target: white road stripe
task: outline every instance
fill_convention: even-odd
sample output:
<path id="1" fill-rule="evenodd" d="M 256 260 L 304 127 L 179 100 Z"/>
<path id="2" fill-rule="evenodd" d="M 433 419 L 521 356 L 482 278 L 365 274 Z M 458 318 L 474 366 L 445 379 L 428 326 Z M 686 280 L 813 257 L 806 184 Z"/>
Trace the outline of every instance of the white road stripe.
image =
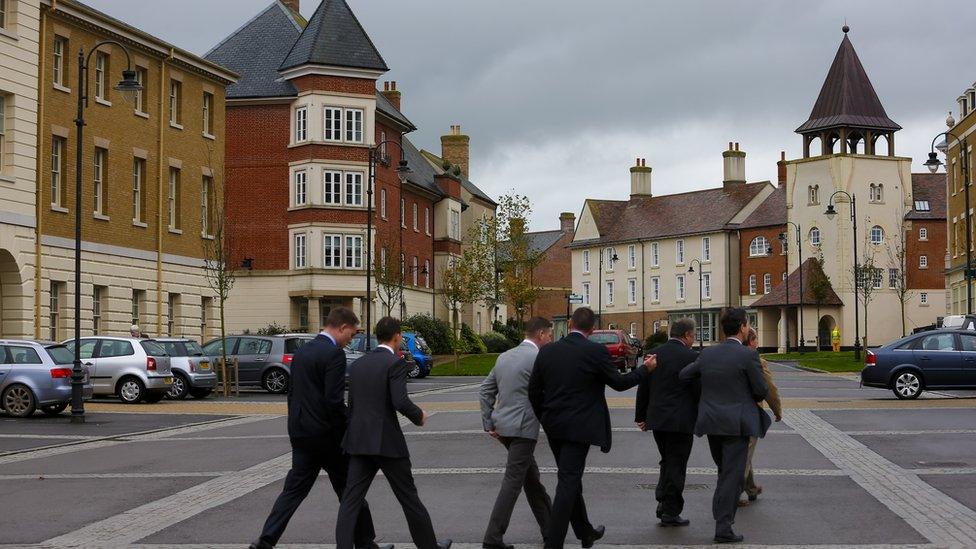
<path id="1" fill-rule="evenodd" d="M 797 545 L 782 545 L 736 544 L 735 549 L 939 549 L 937 545 L 923 544 L 873 544 L 855 545 L 851 544 Z M 240 549 L 242 544 L 132 544 L 124 546 L 133 549 Z M 639 545 L 605 544 L 601 543 L 598 547 L 613 549 L 714 549 L 715 544 L 701 545 Z M 276 549 L 335 549 L 335 544 L 286 543 L 277 545 Z M 460 543 L 454 542 L 451 549 L 482 549 L 482 543 Z M 46 548 L 51 546 L 43 545 L 0 545 L 0 548 Z M 414 548 L 413 542 L 401 541 L 394 544 L 399 548 Z M 110 548 L 121 547 L 117 545 L 109 545 L 98 543 L 97 548 Z"/>
<path id="2" fill-rule="evenodd" d="M 79 473 L 57 474 L 18 474 L 0 475 L 0 480 L 26 480 L 101 479 L 146 478 L 181 478 L 204 477 L 218 477 L 224 475 L 233 473 L 235 471 L 204 471 L 202 472 L 157 472 L 135 473 Z"/>

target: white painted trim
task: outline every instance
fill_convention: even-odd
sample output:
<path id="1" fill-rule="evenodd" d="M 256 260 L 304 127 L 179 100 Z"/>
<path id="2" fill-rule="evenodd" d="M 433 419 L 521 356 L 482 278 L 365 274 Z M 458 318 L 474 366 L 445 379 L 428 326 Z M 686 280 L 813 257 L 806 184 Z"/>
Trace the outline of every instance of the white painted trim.
<path id="1" fill-rule="evenodd" d="M 81 246 L 83 252 L 98 254 L 111 255 L 132 259 L 137 259 L 149 261 L 156 261 L 157 255 L 155 251 L 136 249 L 86 241 L 82 241 Z M 202 259 L 163 253 L 162 257 L 164 262 L 174 264 L 191 267 L 203 267 L 206 262 Z M 74 240 L 66 238 L 47 235 L 41 235 L 41 245 L 74 250 Z"/>
<path id="2" fill-rule="evenodd" d="M 30 216 L 13 212 L 4 211 L 0 210 L 0 224 L 14 225 L 29 228 L 36 228 L 36 220 L 34 216 Z"/>
<path id="3" fill-rule="evenodd" d="M 285 81 L 308 75 L 318 75 L 357 78 L 371 80 L 376 80 L 388 71 L 346 68 L 340 67 L 305 64 L 281 72 L 282 77 Z"/>

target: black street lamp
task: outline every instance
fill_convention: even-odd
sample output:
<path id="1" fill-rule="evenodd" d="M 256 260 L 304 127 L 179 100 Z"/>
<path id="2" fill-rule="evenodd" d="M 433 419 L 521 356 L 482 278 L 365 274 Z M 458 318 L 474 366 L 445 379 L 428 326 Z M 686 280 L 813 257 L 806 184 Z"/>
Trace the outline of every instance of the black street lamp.
<path id="1" fill-rule="evenodd" d="M 604 256 L 606 252 L 608 255 L 613 248 L 608 247 L 600 250 L 598 281 L 598 304 L 597 327 L 602 330 L 602 296 L 603 292 L 602 281 L 602 276 L 604 268 Z M 618 255 L 614 252 L 607 259 L 611 269 L 615 262 L 619 261 Z"/>
<path id="2" fill-rule="evenodd" d="M 800 287 L 799 292 L 798 315 L 799 315 L 798 346 L 799 352 L 803 354 L 805 344 L 804 340 L 803 321 L 803 293 L 804 289 L 802 273 L 802 256 L 801 229 L 799 225 L 790 221 L 786 221 L 787 225 L 791 225 L 795 228 L 796 234 L 796 243 L 798 258 L 799 283 Z M 789 256 L 788 235 L 784 232 L 779 234 L 778 238 L 785 247 L 786 255 L 786 295 L 787 307 L 789 304 Z M 786 326 L 787 340 L 787 352 L 789 339 L 788 334 L 788 322 Z"/>
<path id="3" fill-rule="evenodd" d="M 849 198 L 851 206 L 852 233 L 853 245 L 854 273 L 854 296 L 855 318 L 855 330 L 854 357 L 855 361 L 859 361 L 860 357 L 861 345 L 859 333 L 859 317 L 858 288 L 861 283 L 860 276 L 860 268 L 858 260 L 857 247 L 857 228 L 856 205 L 856 196 L 840 189 L 830 195 L 828 206 L 824 214 L 831 220 L 837 213 L 834 207 L 833 198 L 838 194 L 843 194 Z"/>
<path id="4" fill-rule="evenodd" d="M 131 60 L 128 51 L 124 45 L 114 40 L 105 40 L 98 43 L 86 54 L 83 48 L 78 51 L 78 97 L 75 123 L 77 128 L 75 206 L 74 287 L 74 356 L 71 380 L 72 391 L 71 406 L 71 423 L 85 423 L 83 390 L 85 377 L 82 369 L 80 354 L 81 274 L 82 182 L 83 148 L 84 110 L 88 104 L 87 74 L 91 55 L 104 45 L 116 45 L 124 52 L 127 62 L 127 69 L 122 72 L 123 79 L 113 88 L 122 93 L 124 101 L 130 104 L 142 87 L 137 78 L 137 73 L 131 69 Z"/>
<path id="5" fill-rule="evenodd" d="M 369 352 L 371 343 L 372 295 L 372 233 L 373 201 L 376 173 L 376 164 L 381 160 L 379 156 L 381 148 L 385 148 L 389 144 L 395 144 L 401 150 L 401 159 L 396 170 L 400 183 L 400 193 L 402 201 L 402 188 L 408 174 L 412 172 L 403 156 L 403 146 L 399 141 L 385 140 L 371 146 L 369 150 L 369 172 L 367 194 L 367 232 L 366 255 L 366 290 L 365 301 L 366 305 L 365 350 Z M 403 264 L 401 261 L 401 275 L 400 279 L 401 301 L 402 303 L 403 271 Z M 401 225 L 403 225 L 402 216 L 405 206 L 401 210 Z M 400 256 L 405 257 L 401 245 Z M 402 238 L 403 226 L 399 230 Z"/>
<path id="6" fill-rule="evenodd" d="M 973 314 L 972 280 L 973 276 L 972 259 L 972 244 L 971 240 L 972 230 L 970 210 L 971 206 L 970 197 L 969 168 L 967 140 L 965 134 L 961 138 L 950 131 L 939 133 L 933 140 L 932 148 L 924 165 L 929 168 L 931 173 L 936 173 L 939 167 L 944 165 L 938 158 L 935 148 L 935 142 L 940 138 L 953 138 L 960 143 L 960 159 L 961 177 L 964 191 L 965 209 L 966 241 L 965 245 L 966 255 L 966 264 L 964 268 L 964 279 L 966 283 L 967 299 L 967 314 Z M 954 126 L 955 122 L 950 115 L 947 121 L 947 125 Z M 948 145 L 945 154 L 948 154 Z"/>
<path id="7" fill-rule="evenodd" d="M 691 259 L 688 273 L 695 273 L 694 265 L 697 263 L 698 267 L 699 291 L 699 302 L 698 323 L 697 327 L 699 343 L 699 350 L 703 349 L 703 338 L 704 336 L 703 325 L 703 271 L 700 259 L 696 258 L 692 260 Z"/>

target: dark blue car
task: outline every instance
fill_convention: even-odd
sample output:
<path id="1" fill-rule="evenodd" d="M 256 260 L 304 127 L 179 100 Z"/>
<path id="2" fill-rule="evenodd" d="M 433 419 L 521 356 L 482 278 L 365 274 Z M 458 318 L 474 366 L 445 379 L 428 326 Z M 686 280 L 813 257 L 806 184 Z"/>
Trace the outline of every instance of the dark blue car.
<path id="1" fill-rule="evenodd" d="M 876 349 L 867 351 L 865 362 L 861 375 L 863 386 L 891 389 L 899 399 L 916 399 L 925 389 L 965 389 L 976 388 L 976 332 L 968 330 L 944 329 L 924 332 L 900 339 Z"/>
<path id="2" fill-rule="evenodd" d="M 418 375 L 415 377 L 426 377 L 434 366 L 430 349 L 427 344 L 421 336 L 414 332 L 404 332 L 402 336 L 418 366 Z"/>

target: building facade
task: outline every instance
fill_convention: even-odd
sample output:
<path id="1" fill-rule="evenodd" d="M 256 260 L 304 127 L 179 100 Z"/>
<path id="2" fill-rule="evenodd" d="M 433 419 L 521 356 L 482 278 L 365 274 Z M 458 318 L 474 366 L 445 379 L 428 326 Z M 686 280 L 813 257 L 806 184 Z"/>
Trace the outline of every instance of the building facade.
<path id="1" fill-rule="evenodd" d="M 976 155 L 972 152 L 975 139 L 973 133 L 976 129 L 976 83 L 957 98 L 959 118 L 954 120 L 950 115 L 948 131 L 951 135 L 943 146 L 947 159 L 945 179 L 948 211 L 946 215 L 948 242 L 945 274 L 950 314 L 963 314 L 975 310 L 971 276 L 968 289 L 964 271 L 966 264 L 966 236 L 967 220 L 966 191 L 969 190 L 969 212 L 971 217 L 976 199 L 971 185 L 976 178 Z M 969 223 L 970 237 L 970 257 L 973 253 L 976 240 L 973 227 L 976 223 L 972 217 Z M 963 174 L 965 159 L 969 179 L 964 181 Z M 963 152 L 963 140 L 965 140 L 965 152 Z"/>

